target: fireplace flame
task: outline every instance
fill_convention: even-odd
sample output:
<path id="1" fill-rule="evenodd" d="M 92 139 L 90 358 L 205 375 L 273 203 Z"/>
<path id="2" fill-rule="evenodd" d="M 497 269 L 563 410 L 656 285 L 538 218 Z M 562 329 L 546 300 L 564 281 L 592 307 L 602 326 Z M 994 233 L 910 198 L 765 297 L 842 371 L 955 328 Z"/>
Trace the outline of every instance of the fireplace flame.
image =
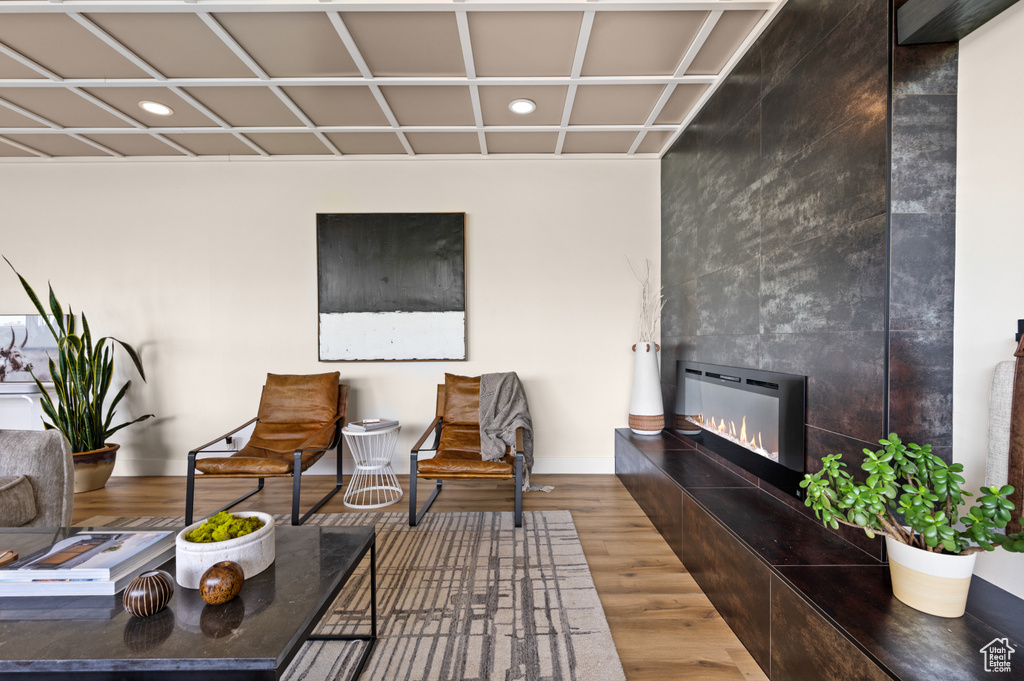
<path id="1" fill-rule="evenodd" d="M 748 435 L 746 420 L 746 416 L 742 417 L 738 433 L 734 420 L 718 419 L 714 416 L 707 418 L 702 414 L 694 416 L 686 416 L 687 420 L 705 429 L 713 432 L 760 455 L 777 462 L 779 456 L 778 452 L 768 452 L 763 445 L 762 434 L 759 430 L 756 434 L 752 432 Z"/>

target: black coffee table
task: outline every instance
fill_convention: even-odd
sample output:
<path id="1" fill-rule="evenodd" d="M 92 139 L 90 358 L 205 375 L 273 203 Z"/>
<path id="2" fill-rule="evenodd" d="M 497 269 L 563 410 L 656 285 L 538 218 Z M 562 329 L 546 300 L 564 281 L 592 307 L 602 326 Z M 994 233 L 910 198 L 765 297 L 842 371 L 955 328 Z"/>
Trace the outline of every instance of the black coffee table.
<path id="1" fill-rule="evenodd" d="M 0 679 L 72 679 L 84 681 L 145 679 L 158 681 L 208 679 L 220 681 L 279 679 L 305 640 L 359 640 L 368 642 L 352 678 L 358 677 L 373 647 L 377 633 L 376 611 L 375 532 L 372 526 L 342 527 L 308 527 L 276 526 L 276 562 L 264 572 L 246 580 L 240 595 L 226 605 L 208 606 L 196 591 L 177 587 L 167 609 L 149 618 L 136 618 L 123 610 L 118 596 L 0 598 Z M 366 554 L 370 554 L 370 597 L 371 631 L 367 635 L 314 636 L 311 632 Z M 25 555 L 78 531 L 91 528 L 52 530 L 11 528 L 0 531 L 0 545 Z M 173 573 L 173 559 L 162 567 Z"/>

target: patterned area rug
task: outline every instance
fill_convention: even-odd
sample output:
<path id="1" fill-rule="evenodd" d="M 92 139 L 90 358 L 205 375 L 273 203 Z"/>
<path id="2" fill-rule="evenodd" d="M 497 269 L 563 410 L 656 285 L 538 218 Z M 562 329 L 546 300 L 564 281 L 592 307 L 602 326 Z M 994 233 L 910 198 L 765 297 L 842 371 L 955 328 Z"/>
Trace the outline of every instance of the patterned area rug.
<path id="1" fill-rule="evenodd" d="M 417 528 L 409 528 L 407 513 L 320 514 L 309 518 L 307 525 L 376 525 L 379 637 L 361 680 L 425 681 L 623 681 L 625 677 L 569 511 L 524 512 L 523 529 L 515 530 L 511 513 L 428 513 Z M 287 681 L 305 681 L 348 678 L 365 643 L 357 642 L 307 642 L 284 674 Z M 369 630 L 369 572 L 363 565 L 348 583 L 314 633 L 359 633 Z M 110 526 L 181 526 L 183 518 L 93 517 L 83 524 Z M 290 522 L 288 515 L 275 516 L 279 524 Z"/>

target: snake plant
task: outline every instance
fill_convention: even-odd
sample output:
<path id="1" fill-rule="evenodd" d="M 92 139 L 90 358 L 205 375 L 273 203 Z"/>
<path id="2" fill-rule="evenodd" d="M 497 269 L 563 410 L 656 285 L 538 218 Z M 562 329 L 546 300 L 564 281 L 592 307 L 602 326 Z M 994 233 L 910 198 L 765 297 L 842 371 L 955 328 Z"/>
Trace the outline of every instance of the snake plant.
<path id="1" fill-rule="evenodd" d="M 57 404 L 33 372 L 32 375 L 40 392 L 42 410 L 49 421 L 44 420 L 44 429 L 61 431 L 69 441 L 73 452 L 79 453 L 103 448 L 112 434 L 127 426 L 150 418 L 153 414 L 147 414 L 125 423 L 112 425 L 117 406 L 131 385 L 131 381 L 126 382 L 105 407 L 113 375 L 113 344 L 120 345 L 127 353 L 145 382 L 145 375 L 138 353 L 131 345 L 112 337 L 102 337 L 94 342 L 86 316 L 81 314 L 81 335 L 77 331 L 75 317 L 70 306 L 65 311 L 49 285 L 48 311 L 33 289 L 5 256 L 4 259 L 18 277 L 30 300 L 45 322 L 57 345 L 56 358 L 49 357 L 49 370 L 53 381 Z"/>

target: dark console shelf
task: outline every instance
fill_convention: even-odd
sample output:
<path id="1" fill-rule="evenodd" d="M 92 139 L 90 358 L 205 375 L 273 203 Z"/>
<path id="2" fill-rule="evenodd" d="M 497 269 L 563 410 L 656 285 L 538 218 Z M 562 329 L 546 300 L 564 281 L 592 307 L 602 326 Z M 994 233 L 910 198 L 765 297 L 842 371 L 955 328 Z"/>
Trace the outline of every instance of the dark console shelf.
<path id="1" fill-rule="evenodd" d="M 618 429 L 615 436 L 615 472 L 746 647 L 772 681 L 836 681 L 848 679 L 946 681 L 987 678 L 1024 679 L 1024 601 L 974 576 L 966 615 L 957 619 L 936 618 L 909 608 L 892 596 L 888 568 L 878 557 L 878 545 L 861 541 L 856 545 L 825 529 L 796 499 L 789 499 L 704 449 L 699 440 L 667 432 L 657 436 L 637 436 L 627 429 Z M 1006 638 L 1021 655 L 1008 673 L 985 673 L 981 648 L 996 639 Z"/>

